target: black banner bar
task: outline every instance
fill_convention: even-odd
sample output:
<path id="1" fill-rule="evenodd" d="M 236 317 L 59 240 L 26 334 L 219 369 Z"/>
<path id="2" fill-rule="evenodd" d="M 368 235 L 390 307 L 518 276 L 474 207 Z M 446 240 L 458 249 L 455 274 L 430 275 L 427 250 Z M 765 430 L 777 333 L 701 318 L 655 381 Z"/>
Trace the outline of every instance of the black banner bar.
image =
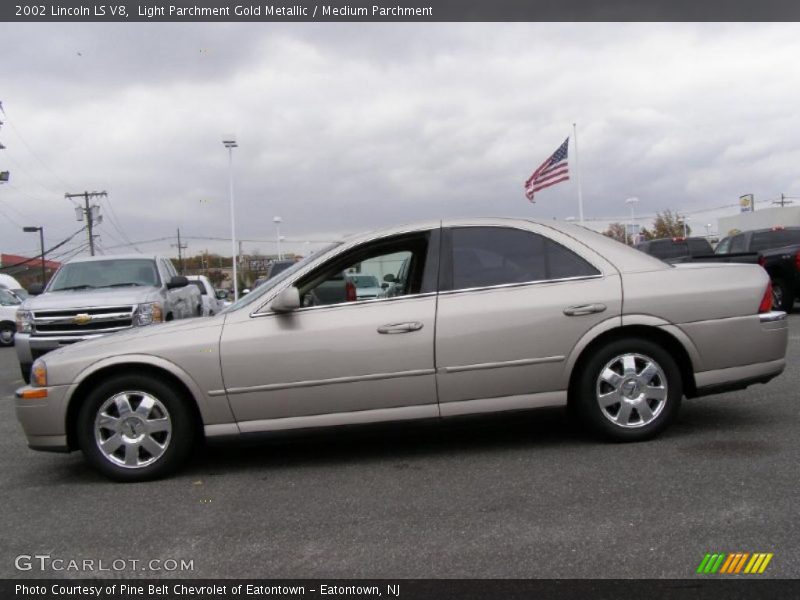
<path id="1" fill-rule="evenodd" d="M 350 0 L 326 3 L 312 0 L 273 2 L 261 0 L 40 0 L 4 0 L 0 5 L 0 21 L 17 22 L 356 22 L 527 22 L 663 21 L 700 22 L 800 21 L 800 3 L 793 0 L 658 0 Z"/>
<path id="2" fill-rule="evenodd" d="M 572 600 L 646 598 L 650 600 L 674 599 L 727 600 L 793 598 L 800 597 L 800 580 L 771 580 L 745 576 L 726 579 L 715 576 L 703 576 L 696 579 L 680 580 L 367 580 L 141 580 L 134 579 L 34 580 L 3 580 L 0 584 L 0 596 L 5 600 L 82 600 L 91 599 L 114 600 L 226 600 L 232 598 L 302 600 L 360 599 L 405 600 L 475 600 L 484 598 L 510 600 Z"/>

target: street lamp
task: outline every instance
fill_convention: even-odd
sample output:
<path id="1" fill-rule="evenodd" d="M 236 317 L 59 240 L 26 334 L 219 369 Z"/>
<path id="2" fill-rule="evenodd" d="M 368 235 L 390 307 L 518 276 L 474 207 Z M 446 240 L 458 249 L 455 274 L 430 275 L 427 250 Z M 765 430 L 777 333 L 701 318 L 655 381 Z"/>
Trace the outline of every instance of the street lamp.
<path id="1" fill-rule="evenodd" d="M 31 233 L 39 232 L 40 236 L 41 258 L 41 264 L 42 286 L 44 286 L 46 282 L 45 254 L 43 227 L 37 227 L 29 226 L 27 227 L 23 227 L 23 231 Z"/>
<path id="2" fill-rule="evenodd" d="M 237 262 L 236 242 L 235 219 L 234 196 L 234 188 L 232 158 L 232 149 L 238 147 L 238 145 L 233 135 L 225 135 L 222 141 L 229 154 L 229 188 L 230 204 L 231 220 L 232 242 L 232 267 L 233 277 L 234 301 L 238 300 L 238 285 Z"/>
<path id="3" fill-rule="evenodd" d="M 636 197 L 631 197 L 627 199 L 626 198 L 625 203 L 629 205 L 631 210 L 630 229 L 630 245 L 633 245 L 633 238 L 635 215 L 634 217 L 635 205 L 640 200 Z"/>
<path id="4" fill-rule="evenodd" d="M 281 246 L 280 225 L 282 223 L 282 219 L 280 216 L 276 216 L 272 219 L 276 226 L 277 253 L 278 260 L 282 260 Z"/>
<path id="5" fill-rule="evenodd" d="M 709 239 L 710 239 L 710 229 L 712 225 L 710 223 L 705 225 L 706 231 L 706 238 Z"/>

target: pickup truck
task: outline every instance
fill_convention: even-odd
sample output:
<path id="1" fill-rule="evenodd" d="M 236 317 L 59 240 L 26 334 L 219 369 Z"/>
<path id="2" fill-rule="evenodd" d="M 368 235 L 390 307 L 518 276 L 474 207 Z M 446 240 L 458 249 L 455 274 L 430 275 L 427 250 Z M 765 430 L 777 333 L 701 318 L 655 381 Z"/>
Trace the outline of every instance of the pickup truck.
<path id="1" fill-rule="evenodd" d="M 770 228 L 741 232 L 722 239 L 719 243 L 714 254 L 689 256 L 667 262 L 717 262 L 758 263 L 766 270 L 770 277 L 772 286 L 773 309 L 791 312 L 794 302 L 800 295 L 800 227 L 774 227 Z"/>
<path id="2" fill-rule="evenodd" d="M 713 254 L 714 250 L 706 238 L 700 237 L 672 237 L 648 240 L 635 244 L 634 248 L 657 258 L 671 262 L 675 259 L 679 259 L 688 256 L 696 256 Z"/>
<path id="3" fill-rule="evenodd" d="M 184 277 L 178 275 L 170 260 L 161 256 L 135 255 L 115 256 L 99 256 L 75 259 L 61 266 L 44 289 L 39 283 L 29 288 L 31 296 L 23 302 L 16 314 L 16 327 L 15 346 L 23 378 L 28 382 L 32 363 L 47 352 L 88 339 L 127 329 L 202 315 L 202 302 L 199 290 Z"/>
<path id="4" fill-rule="evenodd" d="M 202 308 L 202 316 L 212 316 L 218 313 L 225 308 L 223 301 L 227 294 L 218 292 L 213 286 L 207 276 L 199 275 L 189 275 L 187 278 L 190 284 L 195 286 L 201 292 Z"/>

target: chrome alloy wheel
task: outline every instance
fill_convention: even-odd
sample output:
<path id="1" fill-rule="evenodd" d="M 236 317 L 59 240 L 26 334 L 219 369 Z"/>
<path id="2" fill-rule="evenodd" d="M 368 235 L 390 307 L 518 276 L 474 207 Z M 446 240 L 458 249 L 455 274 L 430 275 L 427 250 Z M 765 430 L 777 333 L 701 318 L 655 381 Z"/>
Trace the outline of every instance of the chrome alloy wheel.
<path id="1" fill-rule="evenodd" d="M 607 419 L 616 425 L 627 428 L 639 428 L 647 425 L 656 419 L 664 408 L 668 396 L 667 381 L 663 370 L 653 359 L 640 354 L 628 353 L 616 357 L 607 363 L 598 376 L 596 386 L 596 397 L 602 413 Z"/>
<path id="2" fill-rule="evenodd" d="M 161 458 L 169 445 L 171 437 L 172 425 L 168 411 L 159 400 L 146 392 L 134 391 L 124 391 L 116 394 L 105 401 L 97 412 L 94 424 L 95 440 L 100 451 L 106 459 L 116 465 L 127 468 L 139 468 L 147 466 Z"/>

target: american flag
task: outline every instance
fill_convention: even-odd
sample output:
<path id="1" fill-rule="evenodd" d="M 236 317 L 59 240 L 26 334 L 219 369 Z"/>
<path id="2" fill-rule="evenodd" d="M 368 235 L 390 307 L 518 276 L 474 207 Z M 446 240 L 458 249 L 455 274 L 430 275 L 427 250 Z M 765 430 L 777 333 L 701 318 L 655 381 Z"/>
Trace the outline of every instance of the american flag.
<path id="1" fill-rule="evenodd" d="M 569 137 L 567 138 L 557 150 L 537 168 L 525 183 L 525 194 L 529 201 L 533 202 L 534 194 L 542 189 L 556 184 L 569 179 L 568 161 L 567 161 Z"/>

